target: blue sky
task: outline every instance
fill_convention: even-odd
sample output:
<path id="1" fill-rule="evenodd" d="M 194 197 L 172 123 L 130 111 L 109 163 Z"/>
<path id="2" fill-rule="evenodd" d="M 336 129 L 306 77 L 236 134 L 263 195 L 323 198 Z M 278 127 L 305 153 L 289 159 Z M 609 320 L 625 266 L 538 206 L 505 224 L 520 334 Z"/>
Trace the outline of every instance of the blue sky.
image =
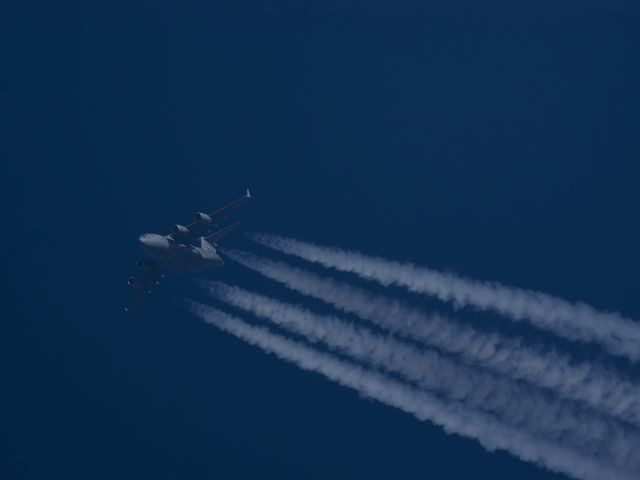
<path id="1" fill-rule="evenodd" d="M 254 199 L 239 215 L 247 230 L 276 232 L 547 292 L 640 318 L 636 276 L 640 267 L 638 101 L 638 12 L 631 2 L 476 2 L 460 0 L 453 2 L 214 2 L 23 2 L 9 6 L 7 33 L 11 47 L 4 69 L 5 192 L 5 302 L 1 354 L 3 367 L 0 473 L 1 478 L 253 478 L 257 475 L 284 478 L 467 478 L 473 474 L 498 478 L 553 478 L 549 474 L 502 453 L 486 453 L 477 443 L 454 436 L 269 357 L 205 325 L 185 311 L 178 298 L 201 295 L 190 280 L 171 275 L 132 317 L 121 312 L 130 294 L 125 282 L 140 255 L 135 239 L 143 231 L 167 232 L 173 223 L 190 221 L 195 211 L 213 210 L 251 188 Z M 289 296 L 229 261 L 227 268 L 203 276 Z M 241 234 L 228 238 L 229 246 L 256 249 Z"/>

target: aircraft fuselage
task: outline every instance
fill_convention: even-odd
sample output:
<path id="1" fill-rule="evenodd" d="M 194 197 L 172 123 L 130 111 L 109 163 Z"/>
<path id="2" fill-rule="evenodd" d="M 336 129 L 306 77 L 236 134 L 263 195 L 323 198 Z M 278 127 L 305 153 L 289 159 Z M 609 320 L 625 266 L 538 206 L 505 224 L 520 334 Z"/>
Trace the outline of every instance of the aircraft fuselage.
<path id="1" fill-rule="evenodd" d="M 193 273 L 206 271 L 222 267 L 224 263 L 213 246 L 204 241 L 198 246 L 186 243 L 181 243 L 170 237 L 151 233 L 141 235 L 138 239 L 143 252 L 149 257 L 156 261 L 160 266 L 166 270 L 178 273 Z"/>

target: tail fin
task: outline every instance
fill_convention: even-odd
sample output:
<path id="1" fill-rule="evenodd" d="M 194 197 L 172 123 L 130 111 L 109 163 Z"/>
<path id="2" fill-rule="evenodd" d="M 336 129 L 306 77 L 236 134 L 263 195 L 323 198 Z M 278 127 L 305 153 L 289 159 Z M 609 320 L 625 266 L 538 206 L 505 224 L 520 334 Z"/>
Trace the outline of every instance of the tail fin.
<path id="1" fill-rule="evenodd" d="M 240 226 L 241 222 L 236 222 L 231 224 L 216 232 L 204 238 L 206 241 L 212 244 L 216 243 L 224 237 Z"/>

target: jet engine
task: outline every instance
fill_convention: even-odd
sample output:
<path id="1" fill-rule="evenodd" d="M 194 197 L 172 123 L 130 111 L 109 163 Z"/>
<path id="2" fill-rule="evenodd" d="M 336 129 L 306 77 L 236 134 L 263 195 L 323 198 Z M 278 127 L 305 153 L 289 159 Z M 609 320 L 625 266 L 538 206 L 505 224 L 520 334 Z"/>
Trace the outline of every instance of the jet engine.
<path id="1" fill-rule="evenodd" d="M 132 277 L 129 277 L 127 282 L 129 286 L 134 286 L 137 280 L 135 276 L 130 276 Z"/>
<path id="2" fill-rule="evenodd" d="M 204 213 L 198 212 L 195 216 L 195 220 L 198 222 L 202 223 L 207 224 L 211 223 L 212 220 L 210 216 Z"/>
<path id="3" fill-rule="evenodd" d="M 173 226 L 174 233 L 185 237 L 190 235 L 190 232 L 188 228 L 184 226 L 177 224 Z"/>
<path id="4" fill-rule="evenodd" d="M 148 261 L 143 259 L 141 259 L 136 262 L 136 266 L 140 268 L 145 269 L 151 268 L 152 264 Z"/>

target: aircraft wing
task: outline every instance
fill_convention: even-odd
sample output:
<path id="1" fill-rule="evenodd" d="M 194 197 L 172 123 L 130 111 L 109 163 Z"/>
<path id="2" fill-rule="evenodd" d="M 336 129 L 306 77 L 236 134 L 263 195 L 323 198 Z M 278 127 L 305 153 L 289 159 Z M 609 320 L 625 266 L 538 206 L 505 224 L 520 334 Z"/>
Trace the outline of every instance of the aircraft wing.
<path id="1" fill-rule="evenodd" d="M 130 281 L 130 285 L 134 290 L 132 297 L 129 303 L 125 308 L 125 312 L 131 312 L 146 295 L 150 293 L 152 288 L 156 285 L 163 276 L 161 267 L 154 262 L 146 267 L 142 276 L 143 277 L 137 278 L 131 277 Z"/>
<path id="2" fill-rule="evenodd" d="M 247 189 L 245 195 L 237 199 L 225 206 L 209 214 L 203 215 L 198 213 L 198 217 L 204 217 L 203 220 L 197 220 L 186 227 L 188 231 L 188 235 L 192 237 L 199 237 L 204 235 L 210 231 L 211 227 L 225 219 L 238 208 L 251 199 L 251 195 L 249 189 Z M 175 233 L 171 235 L 176 235 L 179 233 Z"/>
<path id="3" fill-rule="evenodd" d="M 211 223 L 216 223 L 226 218 L 234 211 L 249 200 L 251 197 L 249 189 L 247 189 L 245 195 L 225 206 L 208 215 L 211 219 Z"/>
<path id="4" fill-rule="evenodd" d="M 237 228 L 241 225 L 241 222 L 235 222 L 208 236 L 204 239 L 209 243 L 215 245 L 217 242 Z"/>

